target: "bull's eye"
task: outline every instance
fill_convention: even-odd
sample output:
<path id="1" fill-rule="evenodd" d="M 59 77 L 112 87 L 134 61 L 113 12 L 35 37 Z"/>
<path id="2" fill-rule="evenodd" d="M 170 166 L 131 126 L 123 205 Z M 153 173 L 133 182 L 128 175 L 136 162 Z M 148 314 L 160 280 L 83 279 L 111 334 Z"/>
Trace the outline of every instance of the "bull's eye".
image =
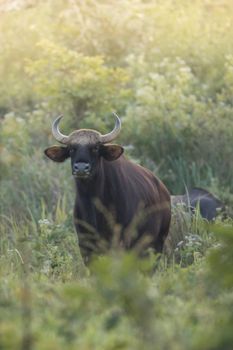
<path id="1" fill-rule="evenodd" d="M 96 145 L 92 147 L 92 151 L 95 153 L 97 153 L 99 151 L 99 147 L 100 146 Z"/>
<path id="2" fill-rule="evenodd" d="M 69 152 L 71 156 L 73 154 L 74 154 L 75 149 L 73 148 L 71 148 Z"/>

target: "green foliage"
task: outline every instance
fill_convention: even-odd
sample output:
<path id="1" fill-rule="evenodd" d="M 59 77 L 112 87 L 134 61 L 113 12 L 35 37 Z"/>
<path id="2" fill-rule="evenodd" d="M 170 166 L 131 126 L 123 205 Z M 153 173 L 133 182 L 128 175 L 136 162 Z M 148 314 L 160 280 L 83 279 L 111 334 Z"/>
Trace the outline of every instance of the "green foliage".
<path id="1" fill-rule="evenodd" d="M 217 96 L 209 93 L 205 84 L 195 73 L 192 67 L 180 58 L 173 59 L 165 58 L 161 62 L 149 63 L 142 58 L 134 63 L 136 71 L 140 70 L 142 76 L 135 83 L 135 99 L 128 107 L 126 113 L 126 127 L 127 139 L 134 145 L 136 156 L 140 155 L 154 161 L 154 168 L 159 171 L 169 186 L 175 192 L 180 192 L 185 184 L 190 187 L 198 184 L 202 186 L 210 186 L 213 178 L 217 177 L 221 183 L 232 186 L 232 178 L 226 169 L 232 166 L 232 162 L 229 163 L 230 153 L 233 146 L 232 107 L 216 100 Z"/>
<path id="2" fill-rule="evenodd" d="M 228 218 L 224 223 L 209 226 L 199 215 L 198 210 L 193 218 L 179 206 L 174 210 L 165 255 L 159 258 L 153 255 L 141 262 L 132 254 L 125 254 L 114 246 L 109 254 L 95 259 L 88 270 L 83 266 L 72 221 L 74 194 L 69 164 L 54 164 L 43 156 L 43 150 L 54 142 L 49 128 L 56 114 L 64 113 L 61 129 L 65 134 L 78 127 L 95 128 L 105 133 L 114 126 L 110 113 L 115 110 L 122 118 L 123 125 L 121 140 L 126 147 L 126 153 L 158 174 L 173 193 L 185 193 L 184 187 L 202 186 L 211 190 L 226 203 L 228 213 L 232 216 L 233 166 L 232 160 L 233 138 L 232 116 L 233 68 L 233 4 L 228 1 L 142 0 L 132 1 L 44 1 L 22 0 L 20 10 L 8 11 L 8 3 L 0 5 L 0 194 L 0 349 L 48 350 L 53 349 L 103 349 L 215 350 L 232 348 L 233 299 L 232 295 L 232 220 Z"/>
<path id="3" fill-rule="evenodd" d="M 168 258 L 174 260 L 182 266 L 186 266 L 200 260 L 205 256 L 208 249 L 216 244 L 216 240 L 210 227 L 209 223 L 201 217 L 198 207 L 195 211 L 194 214 L 187 210 L 182 204 L 178 204 L 172 208 L 172 217 L 171 224 L 168 236 L 165 242 L 165 252 Z"/>
<path id="4" fill-rule="evenodd" d="M 78 348 L 87 349 L 140 349 L 144 347 L 148 349 L 165 349 L 231 349 L 232 335 L 231 329 L 232 317 L 232 280 L 229 284 L 232 244 L 225 245 L 225 238 L 220 238 L 219 245 L 210 250 L 208 266 L 204 258 L 195 260 L 193 264 L 182 268 L 174 264 L 167 266 L 162 259 L 154 274 L 145 272 L 150 264 L 148 260 L 139 261 L 134 255 L 113 252 L 108 256 L 101 256 L 91 263 L 89 274 L 82 266 L 75 241 L 69 231 L 69 225 L 64 218 L 62 209 L 55 223 L 41 218 L 36 229 L 28 226 L 10 226 L 15 237 L 15 242 L 11 242 L 11 247 L 1 244 L 0 295 L 0 346 L 5 349 L 17 349 L 27 342 L 31 344 L 29 348 L 42 349 L 59 348 L 74 349 Z M 224 269 L 214 271 L 223 248 L 224 250 Z M 224 237 L 226 233 L 223 227 L 217 229 Z M 219 256 L 217 260 L 213 255 L 218 250 Z M 232 227 L 227 236 L 232 236 Z M 4 232 L 5 242 L 9 242 Z"/>
<path id="5" fill-rule="evenodd" d="M 56 110 L 60 110 L 77 115 L 82 119 L 88 115 L 97 116 L 109 113 L 109 111 L 122 108 L 121 104 L 127 95 L 127 91 L 124 86 L 128 79 L 127 72 L 120 68 L 115 68 L 107 67 L 103 58 L 98 56 L 92 57 L 86 56 L 73 50 L 65 48 L 47 40 L 38 43 L 41 53 L 41 57 L 37 60 L 31 60 L 27 63 L 26 70 L 30 78 L 32 78 L 34 88 L 38 95 L 38 99 L 45 101 Z"/>
<path id="6" fill-rule="evenodd" d="M 113 249 L 108 256 L 101 256 L 95 259 L 88 270 L 83 265 L 78 248 L 77 240 L 71 222 L 71 215 L 67 216 L 67 203 L 65 197 L 59 199 L 53 215 L 47 209 L 47 204 L 42 202 L 39 221 L 32 216 L 30 220 L 17 222 L 13 218 L 1 217 L 0 273 L 0 346 L 4 349 L 16 349 L 30 343 L 29 348 L 41 349 L 60 348 L 75 349 L 79 346 L 83 349 L 140 349 L 144 347 L 154 350 L 154 343 L 158 349 L 216 349 L 223 348 L 230 349 L 232 342 L 231 324 L 232 320 L 232 282 L 231 274 L 232 254 L 232 223 L 229 219 L 223 226 L 206 226 L 198 216 L 192 221 L 189 217 L 180 221 L 178 226 L 172 226 L 173 239 L 186 238 L 185 244 L 178 245 L 181 262 L 178 266 L 173 262 L 167 264 L 166 257 L 161 257 L 159 261 L 153 255 L 148 259 L 138 260 L 135 255 Z M 179 209 L 179 218 L 188 214 Z M 152 272 L 153 262 L 156 262 L 156 270 Z M 208 266 L 204 257 L 208 251 Z M 211 232 L 217 232 L 214 240 Z"/>
<path id="7" fill-rule="evenodd" d="M 233 234 L 232 223 L 230 222 L 224 225 L 213 226 L 213 230 L 216 236 L 220 239 L 220 243 L 211 250 L 208 258 L 211 268 L 211 274 L 213 278 L 218 283 L 224 287 L 229 288 L 233 288 L 232 264 L 233 254 L 232 249 L 233 251 Z"/>
<path id="8" fill-rule="evenodd" d="M 124 117 L 122 138 L 125 143 L 134 147 L 132 155 L 145 165 L 158 172 L 173 193 L 183 192 L 184 184 L 190 186 L 197 185 L 211 188 L 216 181 L 232 191 L 232 164 L 230 160 L 233 146 L 232 109 L 232 67 L 233 31 L 230 25 L 232 21 L 232 4 L 227 1 L 219 2 L 204 2 L 200 0 L 188 4 L 182 0 L 175 2 L 168 0 L 162 2 L 146 1 L 109 3 L 104 1 L 98 2 L 62 1 L 31 2 L 19 11 L 2 12 L 0 28 L 0 60 L 2 83 L 0 87 L 0 109 L 2 116 L 14 112 L 13 119 L 21 118 L 41 132 L 39 139 L 46 140 L 48 135 L 48 126 L 52 116 L 62 113 L 66 116 L 65 131 L 80 126 L 97 128 L 104 132 L 113 125 L 105 118 L 114 110 Z M 13 158 L 8 147 L 7 153 L 1 141 L 1 162 Z M 27 136 L 32 144 L 37 141 L 31 132 Z M 23 133 L 14 142 L 20 148 Z M 44 118 L 37 118 L 34 114 L 44 112 Z M 3 130 L 3 141 L 7 136 L 7 132 Z M 4 117 L 4 123 L 9 124 L 9 119 Z M 19 36 L 25 40 L 18 40 Z"/>

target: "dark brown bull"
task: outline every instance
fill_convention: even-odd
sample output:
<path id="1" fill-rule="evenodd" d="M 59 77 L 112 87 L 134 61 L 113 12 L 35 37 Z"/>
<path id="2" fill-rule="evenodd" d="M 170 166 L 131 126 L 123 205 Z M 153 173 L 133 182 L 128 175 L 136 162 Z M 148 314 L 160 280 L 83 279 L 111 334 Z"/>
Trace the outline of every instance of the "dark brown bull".
<path id="1" fill-rule="evenodd" d="M 76 197 L 74 211 L 74 221 L 82 254 L 87 261 L 94 251 L 97 244 L 95 240 L 96 234 L 110 246 L 116 237 L 114 237 L 113 220 L 109 224 L 109 217 L 113 217 L 118 229 L 120 245 L 127 249 L 131 249 L 138 245 L 144 240 L 143 250 L 151 248 L 158 252 L 162 251 L 164 241 L 168 233 L 171 215 L 170 196 L 164 184 L 148 170 L 126 159 L 122 154 L 124 150 L 122 146 L 109 143 L 119 135 L 121 127 L 121 121 L 115 113 L 116 121 L 113 131 L 103 136 L 95 130 L 85 129 L 76 130 L 67 136 L 60 133 L 58 126 L 61 116 L 54 121 L 52 128 L 52 133 L 56 140 L 65 145 L 64 147 L 53 146 L 46 149 L 45 154 L 54 161 L 61 162 L 70 157 L 72 172 L 75 179 L 76 189 Z M 132 234 L 133 226 L 136 226 L 135 234 Z"/>
<path id="2" fill-rule="evenodd" d="M 208 191 L 204 189 L 200 188 L 193 188 L 189 190 L 188 190 L 186 194 L 184 195 L 171 196 L 171 199 L 172 205 L 176 205 L 179 203 L 183 204 L 186 208 L 189 208 L 193 213 L 198 206 L 200 211 L 201 216 L 209 221 L 211 221 L 215 219 L 218 213 L 223 211 L 224 209 L 224 204 L 216 197 Z"/>

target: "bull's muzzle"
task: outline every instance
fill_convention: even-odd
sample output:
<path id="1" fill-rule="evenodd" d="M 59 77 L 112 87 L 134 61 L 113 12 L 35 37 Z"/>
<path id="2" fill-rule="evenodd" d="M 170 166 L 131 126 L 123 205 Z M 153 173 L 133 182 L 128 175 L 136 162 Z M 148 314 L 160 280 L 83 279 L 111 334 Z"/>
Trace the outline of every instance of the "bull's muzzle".
<path id="1" fill-rule="evenodd" d="M 85 162 L 76 162 L 73 166 L 73 176 L 77 177 L 78 178 L 86 178 L 90 176 L 90 172 L 91 168 L 90 164 Z"/>

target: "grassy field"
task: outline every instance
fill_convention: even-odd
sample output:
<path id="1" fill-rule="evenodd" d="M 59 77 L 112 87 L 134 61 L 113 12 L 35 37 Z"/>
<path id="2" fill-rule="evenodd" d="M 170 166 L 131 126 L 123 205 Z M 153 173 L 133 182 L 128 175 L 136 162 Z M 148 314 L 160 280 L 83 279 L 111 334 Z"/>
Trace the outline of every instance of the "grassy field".
<path id="1" fill-rule="evenodd" d="M 0 349 L 45 350 L 73 349 L 90 350 L 140 349 L 177 350 L 231 350 L 233 342 L 233 280 L 232 276 L 233 256 L 233 106 L 232 102 L 233 82 L 233 6 L 229 0 L 188 2 L 184 0 L 142 1 L 68 1 L 62 0 L 38 1 L 20 1 L 17 9 L 9 9 L 10 1 L 0 1 L 0 277 Z M 158 257 L 153 254 L 143 261 L 115 246 L 107 254 L 97 257 L 87 269 L 84 265 L 78 247 L 78 240 L 72 221 L 74 186 L 68 162 L 58 165 L 46 160 L 42 150 L 54 143 L 51 133 L 51 121 L 63 112 L 62 131 L 68 134 L 73 128 L 88 127 L 107 133 L 113 126 L 112 111 L 116 111 L 122 119 L 122 132 L 118 142 L 125 146 L 127 157 L 149 168 L 161 178 L 172 194 L 183 194 L 186 187 L 201 186 L 216 194 L 226 205 L 226 218 L 217 217 L 216 222 L 209 224 L 196 213 L 193 218 L 180 207 L 174 209 L 170 232 L 163 256 Z"/>
<path id="2" fill-rule="evenodd" d="M 95 260 L 87 270 L 83 264 L 79 254 L 76 237 L 65 212 L 60 211 L 55 220 L 43 218 L 38 223 L 30 222 L 21 226 L 12 220 L 4 224 L 1 241 L 0 290 L 0 344 L 2 349 L 152 349 L 231 349 L 232 345 L 233 300 L 232 287 L 232 248 L 233 244 L 232 225 L 230 221 L 220 225 L 208 226 L 199 218 L 197 225 L 186 220 L 190 230 L 183 233 L 185 238 L 177 246 L 173 256 L 164 255 L 158 262 L 155 255 L 141 262 L 132 254 L 126 254 L 119 249 L 113 249 L 110 253 Z M 156 272 L 152 269 L 156 265 Z"/>

